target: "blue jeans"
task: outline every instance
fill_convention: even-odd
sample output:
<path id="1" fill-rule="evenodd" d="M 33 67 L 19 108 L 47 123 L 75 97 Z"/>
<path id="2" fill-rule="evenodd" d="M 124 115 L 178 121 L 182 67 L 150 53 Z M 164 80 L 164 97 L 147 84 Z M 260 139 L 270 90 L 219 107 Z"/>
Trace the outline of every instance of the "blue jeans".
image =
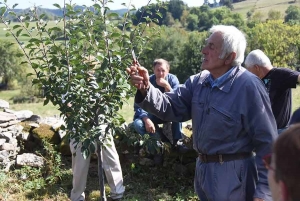
<path id="1" fill-rule="evenodd" d="M 180 122 L 172 122 L 172 132 L 173 140 L 175 141 L 179 141 L 177 140 L 182 139 L 182 123 Z M 138 118 L 134 120 L 134 127 L 137 133 L 138 133 L 143 136 L 144 134 L 148 133 L 146 130 L 145 125 L 143 121 L 143 120 Z M 148 113 L 148 118 L 153 122 L 156 128 L 158 128 L 158 124 L 166 123 L 167 122 L 160 119 L 153 115 L 149 114 Z"/>

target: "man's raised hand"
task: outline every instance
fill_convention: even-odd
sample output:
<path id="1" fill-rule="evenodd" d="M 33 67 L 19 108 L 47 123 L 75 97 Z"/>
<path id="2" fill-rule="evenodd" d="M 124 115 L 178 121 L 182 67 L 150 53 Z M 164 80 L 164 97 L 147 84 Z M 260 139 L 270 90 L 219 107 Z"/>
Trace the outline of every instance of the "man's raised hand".
<path id="1" fill-rule="evenodd" d="M 130 77 L 130 82 L 131 80 L 132 85 L 142 92 L 143 95 L 146 95 L 147 93 L 147 89 L 148 89 L 150 85 L 149 78 L 148 70 L 145 68 L 144 67 L 135 65 L 136 66 L 131 66 L 128 68 L 126 70 Z"/>

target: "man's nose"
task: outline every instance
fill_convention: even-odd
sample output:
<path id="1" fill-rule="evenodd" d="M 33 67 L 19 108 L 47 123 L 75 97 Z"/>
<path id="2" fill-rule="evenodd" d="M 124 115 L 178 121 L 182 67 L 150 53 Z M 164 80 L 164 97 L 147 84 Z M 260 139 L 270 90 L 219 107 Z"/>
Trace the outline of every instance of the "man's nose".
<path id="1" fill-rule="evenodd" d="M 207 47 L 206 46 L 202 48 L 201 52 L 204 54 L 208 53 L 207 52 Z"/>

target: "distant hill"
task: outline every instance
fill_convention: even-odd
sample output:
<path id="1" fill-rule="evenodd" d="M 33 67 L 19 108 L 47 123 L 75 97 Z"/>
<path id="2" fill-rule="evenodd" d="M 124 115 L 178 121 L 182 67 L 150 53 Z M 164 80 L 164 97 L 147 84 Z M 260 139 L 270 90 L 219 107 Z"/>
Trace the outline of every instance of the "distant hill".
<path id="1" fill-rule="evenodd" d="M 54 18 L 57 17 L 62 17 L 63 15 L 63 10 L 59 9 L 55 9 L 43 8 L 39 7 L 38 9 L 38 13 L 40 14 L 44 13 L 49 16 Z M 129 10 L 125 9 L 119 9 L 117 10 L 111 10 L 108 12 L 112 12 L 117 13 L 121 16 L 122 16 Z M 25 9 L 12 9 L 15 13 L 19 15 L 19 14 L 26 13 L 28 12 L 29 8 Z M 76 6 L 75 9 L 82 9 L 85 7 L 81 6 Z"/>

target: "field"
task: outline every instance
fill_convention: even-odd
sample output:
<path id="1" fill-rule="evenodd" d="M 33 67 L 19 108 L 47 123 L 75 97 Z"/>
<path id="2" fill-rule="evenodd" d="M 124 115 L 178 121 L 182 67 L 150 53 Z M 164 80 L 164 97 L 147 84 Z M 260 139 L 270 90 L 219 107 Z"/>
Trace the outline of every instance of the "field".
<path id="1" fill-rule="evenodd" d="M 240 13 L 246 20 L 247 16 L 247 12 L 253 9 L 255 13 L 256 12 L 261 12 L 263 15 L 264 19 L 266 19 L 269 11 L 271 10 L 278 11 L 282 14 L 282 17 L 284 17 L 285 11 L 290 5 L 292 5 L 300 7 L 300 1 L 288 0 L 247 0 L 237 3 L 233 4 L 234 10 L 233 8 L 233 12 L 238 13 Z"/>

